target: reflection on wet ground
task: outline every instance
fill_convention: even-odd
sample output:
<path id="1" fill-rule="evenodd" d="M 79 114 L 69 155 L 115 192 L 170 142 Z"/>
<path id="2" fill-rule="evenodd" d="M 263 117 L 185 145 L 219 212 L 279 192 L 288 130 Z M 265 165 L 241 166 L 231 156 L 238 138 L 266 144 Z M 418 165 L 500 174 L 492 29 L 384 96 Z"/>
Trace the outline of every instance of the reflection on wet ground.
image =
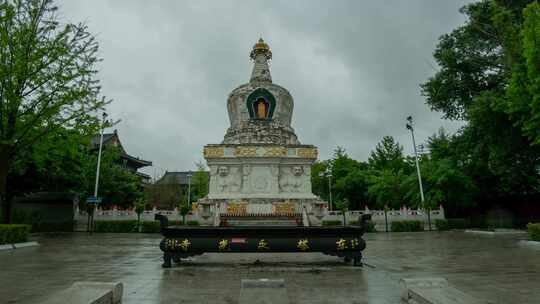
<path id="1" fill-rule="evenodd" d="M 294 254 L 203 254 L 171 269 L 161 269 L 161 254 L 158 247 L 160 236 L 147 234 L 89 234 L 81 233 L 42 235 L 35 237 L 41 246 L 0 252 L 0 303 L 33 303 L 50 294 L 68 287 L 73 281 L 120 281 L 124 283 L 124 304 L 157 303 L 237 303 L 241 278 L 284 278 L 291 303 L 399 303 L 399 291 L 398 280 L 403 277 L 438 276 L 447 278 L 451 284 L 464 291 L 493 303 L 540 303 L 540 289 L 538 285 L 540 274 L 540 252 L 539 248 L 519 246 L 518 240 L 526 238 L 526 234 L 501 236 L 473 235 L 463 232 L 419 233 L 370 234 L 366 236 L 368 247 L 365 253 L 367 266 L 360 268 L 347 265 L 337 258 L 316 253 Z"/>

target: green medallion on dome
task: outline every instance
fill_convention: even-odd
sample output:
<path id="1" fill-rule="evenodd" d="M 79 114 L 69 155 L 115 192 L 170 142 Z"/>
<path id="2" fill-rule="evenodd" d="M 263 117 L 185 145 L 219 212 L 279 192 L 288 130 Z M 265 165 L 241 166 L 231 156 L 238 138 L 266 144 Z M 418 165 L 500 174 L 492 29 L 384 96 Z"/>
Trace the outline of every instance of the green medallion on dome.
<path id="1" fill-rule="evenodd" d="M 256 88 L 253 92 L 249 94 L 246 101 L 246 105 L 251 119 L 270 120 L 272 119 L 276 105 L 275 97 L 267 90 L 263 88 Z"/>

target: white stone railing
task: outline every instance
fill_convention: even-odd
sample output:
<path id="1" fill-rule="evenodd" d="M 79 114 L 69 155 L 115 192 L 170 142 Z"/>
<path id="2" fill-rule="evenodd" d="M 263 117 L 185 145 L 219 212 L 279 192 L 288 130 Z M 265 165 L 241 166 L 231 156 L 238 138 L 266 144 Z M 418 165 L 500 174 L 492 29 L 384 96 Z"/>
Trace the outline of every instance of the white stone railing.
<path id="1" fill-rule="evenodd" d="M 417 220 L 423 221 L 427 230 L 428 228 L 428 218 L 427 213 L 422 210 L 415 210 L 404 207 L 399 210 L 387 210 L 386 212 L 383 210 L 369 210 L 369 209 L 353 211 L 347 211 L 345 214 L 345 220 L 347 224 L 358 221 L 363 214 L 371 214 L 373 222 L 377 231 L 386 231 L 386 227 L 390 230 L 392 221 Z M 323 221 L 339 221 L 343 222 L 343 213 L 340 211 L 329 211 L 321 217 L 315 217 L 312 221 L 312 223 L 318 223 L 322 224 Z M 434 223 L 436 219 L 445 219 L 444 208 L 443 210 L 442 206 L 438 209 L 430 211 L 430 218 L 433 230 L 435 226 Z"/>
<path id="2" fill-rule="evenodd" d="M 389 210 L 385 212 L 384 210 L 355 210 L 345 212 L 345 223 L 349 224 L 360 220 L 362 215 L 367 214 L 371 214 L 373 222 L 377 231 L 386 231 L 387 226 L 389 231 L 393 221 L 414 220 L 424 221 L 427 230 L 428 219 L 427 214 L 421 210 L 408 209 L 405 207 L 399 210 Z M 191 221 L 197 221 L 202 225 L 219 225 L 219 214 L 216 210 L 223 214 L 227 211 L 224 205 L 219 208 L 212 208 L 205 214 L 202 212 L 191 212 L 186 216 L 186 220 Z M 137 220 L 137 215 L 134 210 L 105 210 L 97 209 L 94 215 L 94 220 Z M 305 215 L 309 217 L 309 224 L 316 226 L 321 225 L 323 221 L 338 221 L 343 222 L 343 211 L 325 211 L 318 213 L 310 212 Z M 141 216 L 141 220 L 146 221 L 153 221 L 156 214 L 166 215 L 170 221 L 181 221 L 182 217 L 177 209 L 173 210 L 154 210 L 144 211 Z M 441 206 L 438 210 L 431 210 L 430 217 L 433 229 L 435 220 L 445 218 L 444 210 Z M 87 214 L 83 211 L 76 210 L 74 220 L 83 223 L 87 222 Z M 272 205 L 261 206 L 256 205 L 249 210 L 258 211 L 256 213 L 272 213 L 266 209 Z M 301 210 L 303 216 L 305 211 Z"/>

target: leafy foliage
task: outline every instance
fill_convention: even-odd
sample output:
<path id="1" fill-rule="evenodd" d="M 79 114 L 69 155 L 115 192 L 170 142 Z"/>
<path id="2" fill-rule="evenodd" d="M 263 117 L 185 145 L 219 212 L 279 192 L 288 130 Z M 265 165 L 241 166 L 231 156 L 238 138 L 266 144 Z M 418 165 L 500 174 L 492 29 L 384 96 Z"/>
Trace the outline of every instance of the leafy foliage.
<path id="1" fill-rule="evenodd" d="M 540 223 L 529 223 L 527 226 L 528 232 L 531 240 L 540 242 Z"/>
<path id="2" fill-rule="evenodd" d="M 191 191 L 192 201 L 197 201 L 198 199 L 202 198 L 208 194 L 209 186 L 209 175 L 207 174 L 206 167 L 203 162 L 196 162 L 197 171 L 193 174 L 192 183 L 192 187 Z"/>
<path id="3" fill-rule="evenodd" d="M 8 175 L 16 166 L 14 158 L 21 153 L 28 155 L 32 153 L 29 149 L 37 142 L 49 139 L 67 130 L 77 130 L 90 128 L 98 123 L 94 113 L 108 103 L 100 96 L 100 86 L 94 78 L 96 71 L 94 67 L 99 60 L 97 56 L 98 45 L 95 39 L 88 31 L 84 24 L 62 24 L 57 21 L 57 9 L 52 0 L 17 0 L 0 2 L 0 109 L 0 185 L 0 199 L 4 208 L 8 208 L 7 201 L 10 195 L 7 186 Z"/>
<path id="4" fill-rule="evenodd" d="M 538 43 L 540 36 L 540 5 L 535 1 L 506 1 L 482 0 L 465 6 L 461 11 L 469 18 L 465 23 L 450 33 L 442 36 L 433 56 L 441 69 L 421 87 L 431 109 L 441 111 L 448 119 L 462 119 L 467 123 L 457 135 L 449 139 L 445 148 L 434 142 L 441 149 L 431 155 L 437 160 L 447 158 L 456 169 L 470 179 L 463 190 L 487 206 L 493 201 L 513 200 L 538 195 L 540 188 L 537 170 L 540 166 L 540 105 L 540 50 Z"/>
<path id="5" fill-rule="evenodd" d="M 390 168 L 398 170 L 403 167 L 404 163 L 403 148 L 399 143 L 395 142 L 394 138 L 390 136 L 384 136 L 382 140 L 377 145 L 370 155 L 368 161 L 370 168 L 377 170 L 387 169 Z"/>

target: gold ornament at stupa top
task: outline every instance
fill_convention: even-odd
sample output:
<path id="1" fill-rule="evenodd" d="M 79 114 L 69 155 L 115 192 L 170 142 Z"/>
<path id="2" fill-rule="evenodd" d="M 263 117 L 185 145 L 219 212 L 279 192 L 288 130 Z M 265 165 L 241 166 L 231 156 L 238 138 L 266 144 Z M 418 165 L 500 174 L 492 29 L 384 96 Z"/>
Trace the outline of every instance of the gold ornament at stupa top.
<path id="1" fill-rule="evenodd" d="M 272 53 L 268 44 L 267 44 L 261 37 L 255 45 L 254 45 L 252 50 L 250 54 L 250 58 L 254 60 L 258 54 L 262 54 L 265 55 L 266 59 L 268 60 L 272 58 Z"/>

